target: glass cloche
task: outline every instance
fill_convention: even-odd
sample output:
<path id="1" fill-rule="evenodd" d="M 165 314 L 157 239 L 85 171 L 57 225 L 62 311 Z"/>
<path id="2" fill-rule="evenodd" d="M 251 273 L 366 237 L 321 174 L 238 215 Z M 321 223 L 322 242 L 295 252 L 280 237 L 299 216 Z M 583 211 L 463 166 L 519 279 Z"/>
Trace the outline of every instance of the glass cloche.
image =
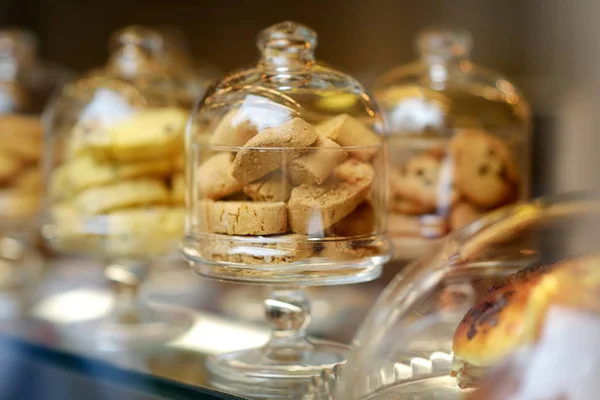
<path id="1" fill-rule="evenodd" d="M 449 26 L 424 30 L 417 38 L 418 60 L 408 65 L 392 69 L 375 80 L 373 89 L 375 97 L 387 118 L 390 131 L 390 206 L 389 229 L 394 239 L 397 257 L 407 259 L 419 254 L 436 239 L 473 221 L 488 212 L 503 205 L 527 198 L 529 194 L 530 130 L 531 119 L 529 106 L 519 89 L 501 74 L 473 63 L 470 58 L 472 39 L 467 31 Z"/>
<path id="2" fill-rule="evenodd" d="M 164 63 L 161 35 L 151 29 L 128 26 L 113 35 L 110 57 L 105 67 L 96 69 L 63 88 L 46 111 L 47 135 L 45 161 L 47 167 L 47 199 L 42 233 L 49 246 L 57 252 L 91 255 L 107 260 L 106 276 L 112 282 L 117 294 L 117 307 L 102 329 L 98 329 L 98 338 L 107 342 L 136 343 L 149 339 L 161 340 L 181 332 L 188 320 L 171 312 L 162 311 L 140 304 L 135 294 L 147 271 L 148 265 L 154 258 L 177 253 L 177 245 L 183 233 L 184 219 L 184 130 L 194 98 L 185 79 Z"/>
<path id="3" fill-rule="evenodd" d="M 272 285 L 270 297 L 265 301 L 267 317 L 273 326 L 273 336 L 264 347 L 220 356 L 209 359 L 209 371 L 227 381 L 222 388 L 255 396 L 275 396 L 290 390 L 285 385 L 305 379 L 319 372 L 321 368 L 344 360 L 346 348 L 342 345 L 309 339 L 306 334 L 311 311 L 301 286 L 356 283 L 375 279 L 380 275 L 382 266 L 391 256 L 391 247 L 385 234 L 386 180 L 387 158 L 384 120 L 376 104 L 355 79 L 315 61 L 316 33 L 307 27 L 293 22 L 282 22 L 266 29 L 258 35 L 259 61 L 255 66 L 231 74 L 209 90 L 193 114 L 187 132 L 188 190 L 186 238 L 183 244 L 184 254 L 201 275 L 222 280 Z"/>
<path id="4" fill-rule="evenodd" d="M 600 201 L 597 197 L 580 195 L 523 203 L 498 210 L 440 241 L 431 254 L 408 265 L 383 292 L 356 335 L 346 364 L 327 370 L 309 386 L 305 399 L 440 399 L 493 398 L 484 395 L 510 389 L 513 396 L 499 396 L 494 399 L 588 399 L 600 373 L 600 353 L 597 349 L 600 329 L 600 257 L 596 240 L 600 227 Z M 589 396 L 572 396 L 586 389 Z"/>
<path id="5" fill-rule="evenodd" d="M 42 154 L 42 130 L 40 115 L 42 110 L 52 93 L 65 83 L 69 76 L 68 72 L 62 67 L 39 59 L 37 53 L 37 42 L 33 34 L 24 30 L 0 30 L 0 226 L 4 234 L 32 226 L 40 208 L 42 191 L 42 175 L 40 161 Z"/>

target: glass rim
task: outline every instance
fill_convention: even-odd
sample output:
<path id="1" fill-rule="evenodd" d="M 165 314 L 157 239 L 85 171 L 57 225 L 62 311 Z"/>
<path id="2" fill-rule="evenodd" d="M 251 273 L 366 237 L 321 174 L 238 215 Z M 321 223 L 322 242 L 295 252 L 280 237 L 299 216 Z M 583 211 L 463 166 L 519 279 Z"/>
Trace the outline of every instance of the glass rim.
<path id="1" fill-rule="evenodd" d="M 385 148 L 385 136 L 380 136 L 382 139 L 382 143 L 378 145 L 362 146 L 339 146 L 335 147 L 331 146 L 319 147 L 262 147 L 232 146 L 211 144 L 194 141 L 192 141 L 192 146 L 199 147 L 204 150 L 206 149 L 211 150 L 225 152 L 238 152 L 242 150 L 251 150 L 265 152 L 273 151 L 274 152 L 280 152 L 303 151 L 307 152 L 312 151 L 319 151 L 323 150 L 328 151 L 350 151 L 379 150 Z"/>

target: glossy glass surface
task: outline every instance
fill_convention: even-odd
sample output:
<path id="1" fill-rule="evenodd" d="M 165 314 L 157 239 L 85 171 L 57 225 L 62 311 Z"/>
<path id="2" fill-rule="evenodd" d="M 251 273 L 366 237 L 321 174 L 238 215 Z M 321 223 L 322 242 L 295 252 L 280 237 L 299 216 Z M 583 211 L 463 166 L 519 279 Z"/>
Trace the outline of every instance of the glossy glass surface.
<path id="1" fill-rule="evenodd" d="M 42 185 L 42 175 L 40 161 L 42 154 L 42 131 L 40 114 L 50 95 L 64 83 L 68 76 L 67 71 L 59 66 L 38 59 L 36 38 L 29 32 L 20 30 L 1 30 L 0 35 L 0 228 L 20 229 L 33 223 L 41 205 Z"/>
<path id="2" fill-rule="evenodd" d="M 383 118 L 377 106 L 356 80 L 315 61 L 316 34 L 308 28 L 291 22 L 285 22 L 266 29 L 259 35 L 257 44 L 261 53 L 259 62 L 255 66 L 231 74 L 208 92 L 194 114 L 187 135 L 189 174 L 187 230 L 184 252 L 201 274 L 221 279 L 267 283 L 293 282 L 311 284 L 346 283 L 372 279 L 380 274 L 380 265 L 389 258 L 390 247 L 385 236 L 386 149 Z"/>
<path id="3" fill-rule="evenodd" d="M 437 246 L 432 254 L 409 265 L 385 290 L 359 330 L 339 382 L 334 399 L 367 399 L 462 399 L 471 393 L 472 389 L 460 389 L 449 371 L 459 372 L 463 362 L 469 362 L 476 367 L 471 371 L 481 379 L 493 372 L 501 360 L 515 354 L 522 348 L 554 354 L 554 362 L 571 362 L 573 366 L 585 364 L 597 372 L 600 367 L 600 359 L 595 352 L 582 353 L 577 345 L 566 343 L 563 349 L 550 339 L 558 327 L 589 344 L 585 331 L 592 333 L 598 329 L 598 313 L 597 268 L 599 262 L 596 237 L 600 226 L 600 203 L 597 197 L 574 196 L 522 204 L 501 209 L 452 235 Z M 466 344 L 478 335 L 491 335 L 498 321 L 494 316 L 504 308 L 503 302 L 513 296 L 525 296 L 512 311 L 517 317 L 500 316 L 501 331 L 496 330 L 497 340 L 485 350 L 471 350 L 473 359 L 461 358 L 452 352 L 457 328 L 471 307 L 479 303 L 480 319 L 473 314 Z M 548 386 L 548 372 L 540 382 L 539 361 L 515 367 L 514 371 L 537 370 L 538 374 L 512 374 L 512 381 L 525 382 L 523 388 L 537 385 Z M 534 283 L 532 293 L 513 283 L 525 278 Z M 506 276 L 524 268 L 531 268 L 538 271 L 518 275 L 507 281 Z M 556 263 L 563 263 L 559 275 L 553 275 L 560 270 L 546 268 Z M 534 398 L 557 398 L 564 385 L 550 396 Z M 515 387 L 494 385 L 496 391 Z M 477 388 L 483 381 L 475 380 L 470 383 Z M 590 388 L 591 380 L 586 380 L 586 390 Z M 542 279 L 535 281 L 540 270 Z M 540 337 L 531 332 L 543 332 Z M 505 293 L 500 298 L 494 293 Z"/>
<path id="4" fill-rule="evenodd" d="M 529 197 L 529 173 L 530 109 L 520 90 L 503 75 L 476 64 L 469 58 L 473 40 L 468 32 L 457 28 L 441 27 L 424 30 L 417 39 L 418 60 L 408 65 L 392 69 L 378 78 L 374 84 L 374 94 L 387 118 L 390 129 L 390 228 L 399 258 L 412 258 L 415 253 L 415 245 L 424 250 L 435 239 L 468 224 L 493 209 Z"/>
<path id="5" fill-rule="evenodd" d="M 176 244 L 183 232 L 184 199 L 183 180 L 184 159 L 183 134 L 193 96 L 185 80 L 163 62 L 162 37 L 153 31 L 133 26 L 116 33 L 113 38 L 111 55 L 106 65 L 87 74 L 64 88 L 46 111 L 48 134 L 46 144 L 47 203 L 43 233 L 50 246 L 62 252 L 80 252 L 101 254 L 112 259 L 127 257 L 149 257 L 175 251 Z"/>

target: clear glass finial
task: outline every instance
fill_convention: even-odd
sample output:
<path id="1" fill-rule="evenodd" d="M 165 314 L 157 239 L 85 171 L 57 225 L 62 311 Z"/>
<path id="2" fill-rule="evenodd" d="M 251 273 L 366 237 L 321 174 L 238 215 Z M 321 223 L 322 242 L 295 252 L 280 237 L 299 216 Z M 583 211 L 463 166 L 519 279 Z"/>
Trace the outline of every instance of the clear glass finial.
<path id="1" fill-rule="evenodd" d="M 163 46 L 163 41 L 162 37 L 159 33 L 152 29 L 139 26 L 130 26 L 117 31 L 112 37 L 110 43 L 110 47 L 113 54 L 109 63 L 109 67 L 117 70 L 125 75 L 132 74 L 143 71 L 155 71 L 160 68 L 157 59 Z"/>
<path id="2" fill-rule="evenodd" d="M 416 46 L 420 54 L 427 59 L 432 57 L 448 59 L 451 58 L 469 58 L 472 47 L 472 36 L 468 31 L 462 28 L 450 26 L 439 26 L 427 28 L 418 35 L 416 42 Z"/>
<path id="3" fill-rule="evenodd" d="M 291 64 L 294 61 L 299 61 L 303 63 L 311 63 L 315 61 L 314 52 L 317 42 L 317 35 L 315 31 L 304 25 L 295 22 L 285 21 L 271 26 L 260 32 L 257 38 L 257 45 L 263 54 L 263 59 L 266 64 L 273 64 L 280 66 Z"/>

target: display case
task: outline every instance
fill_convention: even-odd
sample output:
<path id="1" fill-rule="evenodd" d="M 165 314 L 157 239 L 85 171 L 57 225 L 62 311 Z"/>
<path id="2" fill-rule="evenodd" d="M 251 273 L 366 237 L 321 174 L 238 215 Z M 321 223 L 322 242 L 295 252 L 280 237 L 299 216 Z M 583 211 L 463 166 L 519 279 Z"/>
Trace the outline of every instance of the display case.
<path id="1" fill-rule="evenodd" d="M 520 90 L 509 80 L 501 74 L 474 63 L 470 58 L 472 39 L 467 30 L 451 27 L 429 28 L 420 33 L 416 41 L 419 59 L 413 63 L 390 70 L 376 80 L 373 87 L 375 97 L 387 117 L 390 131 L 390 206 L 389 227 L 399 259 L 409 259 L 424 252 L 436 239 L 471 222 L 494 209 L 529 197 L 530 147 L 530 109 Z"/>
<path id="2" fill-rule="evenodd" d="M 209 368 L 225 387 L 259 396 L 276 396 L 289 389 L 288 385 L 307 379 L 323 367 L 345 360 L 345 345 L 307 340 L 306 327 L 310 320 L 310 308 L 301 286 L 346 284 L 372 280 L 380 275 L 382 266 L 391 256 L 391 247 L 385 233 L 387 153 L 384 120 L 376 104 L 356 80 L 315 60 L 316 33 L 309 28 L 293 22 L 282 22 L 266 29 L 257 36 L 260 59 L 256 65 L 229 75 L 206 94 L 193 114 L 187 133 L 187 224 L 183 253 L 202 276 L 229 281 L 272 285 L 271 296 L 265 302 L 268 317 L 274 328 L 272 339 L 263 347 L 210 359 Z"/>
<path id="3" fill-rule="evenodd" d="M 595 378 L 600 370 L 600 354 L 597 349 L 597 333 L 600 328 L 600 309 L 597 241 L 595 237 L 600 227 L 600 203 L 597 197 L 567 196 L 503 208 L 457 232 L 441 242 L 431 254 L 407 266 L 383 292 L 356 335 L 347 363 L 325 372 L 308 390 L 306 399 L 461 399 L 465 398 L 582 399 L 594 392 Z"/>
<path id="4" fill-rule="evenodd" d="M 63 254 L 76 253 L 107 260 L 106 276 L 112 283 L 118 299 L 114 313 L 93 335 L 85 334 L 86 338 L 94 336 L 107 347 L 165 340 L 187 328 L 189 321 L 183 314 L 165 310 L 161 311 L 140 303 L 136 294 L 151 262 L 177 254 L 177 245 L 183 233 L 184 219 L 184 130 L 194 97 L 194 90 L 182 74 L 165 61 L 162 36 L 153 30 L 141 27 L 127 27 L 115 33 L 111 41 L 111 54 L 105 66 L 85 74 L 79 79 L 65 86 L 46 111 L 47 134 L 45 148 L 47 191 L 42 233 L 50 249 Z"/>

